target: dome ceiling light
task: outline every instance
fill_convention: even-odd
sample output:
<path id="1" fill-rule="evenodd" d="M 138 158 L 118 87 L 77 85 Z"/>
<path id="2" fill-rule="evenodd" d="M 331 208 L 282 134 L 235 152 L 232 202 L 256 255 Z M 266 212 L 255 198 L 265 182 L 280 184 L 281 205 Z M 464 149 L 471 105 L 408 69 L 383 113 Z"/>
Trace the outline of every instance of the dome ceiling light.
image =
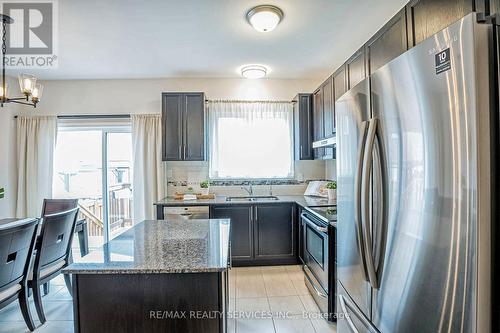
<path id="1" fill-rule="evenodd" d="M 253 8 L 248 11 L 247 16 L 247 20 L 251 26 L 255 29 L 260 32 L 269 32 L 275 29 L 278 24 L 279 24 L 283 17 L 283 11 L 279 8 L 275 6 L 269 5 L 261 5 Z"/>
<path id="2" fill-rule="evenodd" d="M 265 66 L 259 65 L 247 65 L 241 68 L 241 74 L 244 78 L 251 79 L 259 79 L 265 77 L 267 73 L 267 69 Z"/>

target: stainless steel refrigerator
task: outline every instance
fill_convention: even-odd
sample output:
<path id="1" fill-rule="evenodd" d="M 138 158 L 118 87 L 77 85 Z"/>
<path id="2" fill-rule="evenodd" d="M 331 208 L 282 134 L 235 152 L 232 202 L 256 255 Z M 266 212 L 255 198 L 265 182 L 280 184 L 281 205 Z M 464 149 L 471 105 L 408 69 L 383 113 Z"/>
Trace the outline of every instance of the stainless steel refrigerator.
<path id="1" fill-rule="evenodd" d="M 497 145 L 496 138 L 496 95 L 493 29 L 491 25 L 476 23 L 476 14 L 471 14 L 396 58 L 342 96 L 336 104 L 337 130 L 338 221 L 337 226 L 338 321 L 337 332 L 379 332 L 386 333 L 409 332 L 491 332 L 491 280 L 493 201 L 493 175 Z"/>

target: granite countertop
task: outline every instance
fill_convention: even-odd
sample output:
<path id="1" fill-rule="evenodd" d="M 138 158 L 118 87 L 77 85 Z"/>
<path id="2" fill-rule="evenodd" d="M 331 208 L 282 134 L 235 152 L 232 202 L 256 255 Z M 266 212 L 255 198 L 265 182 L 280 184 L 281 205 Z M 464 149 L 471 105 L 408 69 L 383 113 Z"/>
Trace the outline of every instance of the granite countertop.
<path id="1" fill-rule="evenodd" d="M 228 265 L 228 259 L 230 220 L 226 219 L 204 219 L 202 220 L 147 220 L 137 224 L 133 227 L 105 244 L 100 250 L 91 252 L 76 263 L 69 265 L 62 273 L 81 274 L 134 274 L 215 272 L 227 270 Z"/>
<path id="2" fill-rule="evenodd" d="M 249 202 L 241 201 L 226 201 L 227 196 L 218 196 L 213 199 L 185 200 L 177 200 L 172 197 L 167 197 L 153 204 L 155 205 L 168 207 L 169 206 L 193 206 L 230 205 L 249 205 L 261 203 L 271 204 L 273 203 L 277 204 L 282 203 L 296 203 L 304 207 L 315 207 L 336 205 L 336 203 L 325 198 L 299 195 L 277 195 L 278 200 L 248 201 Z"/>

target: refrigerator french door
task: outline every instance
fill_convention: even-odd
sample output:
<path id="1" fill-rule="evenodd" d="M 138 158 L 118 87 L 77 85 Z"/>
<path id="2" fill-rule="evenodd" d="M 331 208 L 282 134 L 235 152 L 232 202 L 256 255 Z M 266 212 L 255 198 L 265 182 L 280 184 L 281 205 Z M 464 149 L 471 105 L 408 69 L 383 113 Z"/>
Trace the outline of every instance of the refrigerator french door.
<path id="1" fill-rule="evenodd" d="M 343 96 L 337 104 L 338 227 L 337 231 L 338 253 L 339 308 L 338 332 L 491 332 L 491 245 L 493 154 L 492 138 L 496 131 L 493 97 L 492 62 L 493 39 L 491 25 L 476 23 L 476 14 L 471 14 L 406 52 L 372 74 L 370 78 Z M 368 104 L 359 94 L 365 96 L 367 88 L 370 92 Z M 351 313 L 354 317 L 341 316 Z"/>
<path id="2" fill-rule="evenodd" d="M 361 192 L 362 160 L 368 126 L 368 122 L 371 117 L 370 108 L 370 94 L 369 83 L 366 79 L 350 90 L 336 102 L 337 130 L 337 221 L 337 273 L 338 281 L 348 290 L 350 295 L 365 316 L 369 317 L 371 308 L 371 289 L 366 277 L 367 273 L 363 255 L 364 249 L 360 219 L 361 204 L 360 199 Z"/>

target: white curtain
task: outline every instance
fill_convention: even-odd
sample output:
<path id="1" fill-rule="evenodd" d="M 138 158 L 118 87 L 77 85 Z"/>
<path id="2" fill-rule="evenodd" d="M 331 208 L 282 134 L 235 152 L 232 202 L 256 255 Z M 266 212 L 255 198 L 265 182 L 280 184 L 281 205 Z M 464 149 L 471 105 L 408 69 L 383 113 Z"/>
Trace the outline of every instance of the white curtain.
<path id="1" fill-rule="evenodd" d="M 133 187 L 134 209 L 134 218 L 138 221 L 155 218 L 155 211 L 153 203 L 164 198 L 164 169 L 161 156 L 161 115 L 132 115 L 133 166 Z"/>
<path id="2" fill-rule="evenodd" d="M 290 102 L 247 102 L 225 101 L 214 101 L 209 103 L 209 130 L 210 150 L 209 169 L 211 178 L 231 178 L 235 179 L 262 178 L 293 178 L 293 108 Z"/>
<path id="3" fill-rule="evenodd" d="M 56 143 L 57 133 L 57 117 L 53 116 L 43 116 L 39 117 L 17 117 L 17 153 L 18 179 L 17 202 L 16 214 L 18 218 L 27 217 L 36 217 L 40 215 L 42 207 L 43 199 L 52 197 L 53 160 Z"/>

